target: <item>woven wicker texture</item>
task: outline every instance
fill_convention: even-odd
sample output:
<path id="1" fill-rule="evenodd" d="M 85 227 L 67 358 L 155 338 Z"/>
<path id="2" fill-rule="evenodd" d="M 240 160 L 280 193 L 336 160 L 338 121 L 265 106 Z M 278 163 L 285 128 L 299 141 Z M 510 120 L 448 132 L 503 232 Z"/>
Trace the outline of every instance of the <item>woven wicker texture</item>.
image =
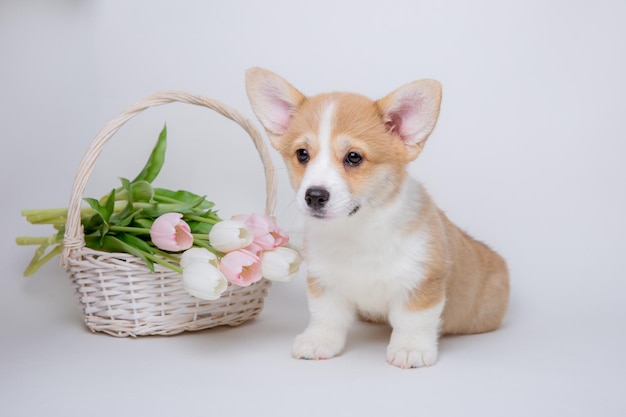
<path id="1" fill-rule="evenodd" d="M 174 102 L 181 102 L 206 107 L 237 123 L 247 132 L 256 148 L 264 167 L 266 186 L 266 215 L 275 217 L 276 193 L 274 168 L 263 138 L 257 129 L 237 111 L 221 103 L 199 95 L 184 92 L 166 91 L 150 96 L 132 106 L 108 123 L 92 142 L 79 166 L 71 193 L 61 262 L 67 269 L 83 310 L 86 324 L 93 331 L 103 332 L 115 336 L 173 335 L 185 331 L 200 330 L 222 325 L 236 326 L 255 317 L 261 312 L 270 282 L 264 279 L 247 287 L 240 287 L 230 284 L 228 290 L 217 301 L 205 301 L 192 296 L 184 290 L 181 275 L 157 264 L 153 273 L 142 260 L 129 254 L 101 252 L 85 247 L 80 211 L 83 195 L 88 179 L 105 144 L 127 121 L 148 108 Z"/>

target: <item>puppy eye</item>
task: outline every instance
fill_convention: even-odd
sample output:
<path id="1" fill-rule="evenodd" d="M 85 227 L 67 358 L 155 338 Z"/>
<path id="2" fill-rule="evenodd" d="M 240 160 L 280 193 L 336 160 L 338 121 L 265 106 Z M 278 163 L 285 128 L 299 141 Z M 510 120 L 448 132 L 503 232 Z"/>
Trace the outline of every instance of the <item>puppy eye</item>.
<path id="1" fill-rule="evenodd" d="M 353 167 L 358 165 L 362 162 L 363 158 L 359 153 L 355 152 L 349 152 L 346 156 L 344 162 L 347 165 Z"/>
<path id="2" fill-rule="evenodd" d="M 305 149 L 301 148 L 301 149 L 296 150 L 296 157 L 298 161 L 302 164 L 303 164 L 307 163 L 310 159 L 310 157 L 308 151 Z"/>

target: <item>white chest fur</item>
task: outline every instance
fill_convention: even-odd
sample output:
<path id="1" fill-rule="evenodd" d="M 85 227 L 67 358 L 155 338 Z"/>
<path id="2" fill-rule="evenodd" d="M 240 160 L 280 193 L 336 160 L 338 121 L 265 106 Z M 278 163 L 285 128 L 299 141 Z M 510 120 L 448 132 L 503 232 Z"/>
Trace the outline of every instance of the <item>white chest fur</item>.
<path id="1" fill-rule="evenodd" d="M 423 278 L 422 265 L 426 257 L 427 239 L 427 231 L 422 229 L 411 229 L 411 224 L 419 224 L 412 220 L 418 215 L 421 204 L 421 185 L 409 179 L 396 199 L 385 207 L 376 209 L 365 207 L 356 216 L 330 221 L 309 220 L 307 226 L 307 260 L 309 267 L 309 276 L 314 277 L 328 290 L 334 292 L 360 311 L 380 316 L 387 316 L 391 303 L 406 295 L 407 291 L 417 286 Z"/>

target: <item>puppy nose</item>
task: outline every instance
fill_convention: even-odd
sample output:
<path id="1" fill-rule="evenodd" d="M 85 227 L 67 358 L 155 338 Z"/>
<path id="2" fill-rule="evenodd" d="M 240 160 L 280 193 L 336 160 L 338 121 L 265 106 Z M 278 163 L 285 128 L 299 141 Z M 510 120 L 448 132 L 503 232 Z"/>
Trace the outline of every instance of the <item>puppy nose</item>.
<path id="1" fill-rule="evenodd" d="M 323 208 L 328 201 L 330 197 L 330 193 L 324 188 L 312 187 L 307 190 L 305 196 L 305 201 L 308 206 L 313 209 L 319 209 Z"/>

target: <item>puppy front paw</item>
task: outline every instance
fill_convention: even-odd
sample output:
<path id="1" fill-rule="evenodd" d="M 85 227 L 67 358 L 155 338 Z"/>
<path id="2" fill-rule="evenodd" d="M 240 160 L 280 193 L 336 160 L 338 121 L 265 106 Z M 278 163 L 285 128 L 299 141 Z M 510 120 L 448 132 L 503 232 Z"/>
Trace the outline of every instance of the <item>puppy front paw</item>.
<path id="1" fill-rule="evenodd" d="M 345 342 L 345 338 L 332 332 L 326 331 L 318 331 L 312 332 L 306 331 L 295 338 L 292 350 L 292 356 L 297 359 L 310 359 L 317 360 L 328 359 L 337 356 L 341 351 Z"/>
<path id="2" fill-rule="evenodd" d="M 403 369 L 414 368 L 427 367 L 435 364 L 438 355 L 437 348 L 423 349 L 407 346 L 390 346 L 387 349 L 387 362 L 392 365 Z"/>

